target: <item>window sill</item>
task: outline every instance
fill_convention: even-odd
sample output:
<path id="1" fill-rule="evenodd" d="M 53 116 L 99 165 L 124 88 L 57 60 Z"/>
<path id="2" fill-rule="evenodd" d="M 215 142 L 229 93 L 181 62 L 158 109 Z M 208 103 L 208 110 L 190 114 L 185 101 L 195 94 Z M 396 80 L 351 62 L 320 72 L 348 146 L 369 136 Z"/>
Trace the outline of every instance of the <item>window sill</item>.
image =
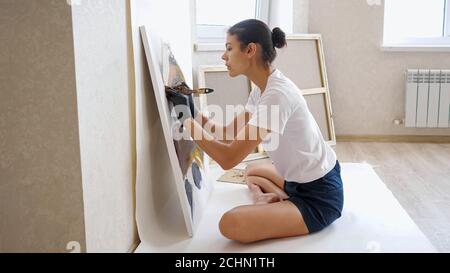
<path id="1" fill-rule="evenodd" d="M 223 43 L 195 43 L 194 46 L 194 50 L 197 52 L 217 52 L 224 51 L 225 49 L 225 47 Z"/>
<path id="2" fill-rule="evenodd" d="M 450 52 L 450 45 L 430 45 L 408 44 L 384 44 L 380 47 L 382 51 L 391 52 Z"/>

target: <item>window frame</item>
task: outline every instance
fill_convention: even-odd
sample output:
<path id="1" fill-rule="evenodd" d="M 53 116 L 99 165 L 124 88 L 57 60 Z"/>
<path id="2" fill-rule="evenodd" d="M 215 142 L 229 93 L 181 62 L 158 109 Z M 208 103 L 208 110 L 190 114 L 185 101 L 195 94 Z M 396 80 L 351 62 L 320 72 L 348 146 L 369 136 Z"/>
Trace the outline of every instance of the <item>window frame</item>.
<path id="1" fill-rule="evenodd" d="M 197 24 L 195 18 L 196 38 L 196 42 L 199 44 L 218 44 L 218 43 L 222 44 L 225 40 L 225 36 L 227 29 L 228 31 L 229 26 L 221 25 L 211 25 Z M 255 9 L 255 18 L 263 21 L 268 23 L 269 17 L 270 4 L 270 0 L 256 0 Z M 197 3 L 195 0 L 195 10 L 197 7 Z"/>
<path id="2" fill-rule="evenodd" d="M 383 33 L 383 40 L 381 48 L 384 51 L 429 51 L 446 52 L 450 51 L 450 0 L 445 0 L 443 29 L 441 37 L 425 38 L 402 38 L 399 42 L 391 43 L 385 41 L 384 32 Z M 384 10 L 384 14 L 387 12 Z M 383 22 L 386 24 L 386 21 Z M 386 6 L 383 7 L 386 8 Z"/>
<path id="3" fill-rule="evenodd" d="M 446 37 L 450 37 L 450 0 L 446 0 L 445 5 L 445 9 L 444 14 L 445 12 L 444 18 L 445 16 L 444 22 L 445 20 L 444 25 L 443 36 Z"/>

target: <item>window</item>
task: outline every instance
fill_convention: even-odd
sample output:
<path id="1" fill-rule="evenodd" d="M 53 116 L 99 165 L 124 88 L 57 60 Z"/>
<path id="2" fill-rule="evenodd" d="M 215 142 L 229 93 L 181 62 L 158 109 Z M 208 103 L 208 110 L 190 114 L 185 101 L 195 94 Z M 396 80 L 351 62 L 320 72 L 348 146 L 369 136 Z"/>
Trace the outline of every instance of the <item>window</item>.
<path id="1" fill-rule="evenodd" d="M 412 45 L 437 46 L 450 45 L 450 0 L 385 0 L 384 34 L 383 45 Z"/>
<path id="2" fill-rule="evenodd" d="M 197 36 L 197 42 L 202 43 L 222 43 L 225 41 L 226 31 L 232 25 L 240 21 L 251 18 L 256 18 L 267 22 L 268 16 L 268 12 L 269 0 L 200 0 L 196 0 L 196 14 Z"/>

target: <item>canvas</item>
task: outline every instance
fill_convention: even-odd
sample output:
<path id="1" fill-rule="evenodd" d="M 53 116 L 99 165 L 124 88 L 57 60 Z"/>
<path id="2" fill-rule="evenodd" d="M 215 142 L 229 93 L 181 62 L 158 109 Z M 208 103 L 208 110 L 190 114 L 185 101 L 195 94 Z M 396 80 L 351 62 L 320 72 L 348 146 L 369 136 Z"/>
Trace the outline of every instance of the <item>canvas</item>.
<path id="1" fill-rule="evenodd" d="M 326 69 L 322 38 L 320 34 L 291 34 L 286 37 L 288 46 L 277 50 L 278 55 L 273 64 L 298 86 L 308 104 L 309 109 L 314 117 L 320 129 L 325 140 L 331 145 L 336 145 L 336 140 L 330 95 L 330 91 Z"/>
<path id="2" fill-rule="evenodd" d="M 181 84 L 186 85 L 184 76 L 180 67 L 177 63 L 175 57 L 170 48 L 169 44 L 162 42 L 158 36 L 142 26 L 140 30 L 149 68 L 151 80 L 153 87 L 167 147 L 172 168 L 174 181 L 158 181 L 158 183 L 175 183 L 179 197 L 188 233 L 191 237 L 194 234 L 211 193 L 213 185 L 209 176 L 208 170 L 207 157 L 203 156 L 203 152 L 189 137 L 180 140 L 178 136 L 182 133 L 182 129 L 171 104 L 166 98 L 165 91 L 165 87 L 175 87 Z"/>

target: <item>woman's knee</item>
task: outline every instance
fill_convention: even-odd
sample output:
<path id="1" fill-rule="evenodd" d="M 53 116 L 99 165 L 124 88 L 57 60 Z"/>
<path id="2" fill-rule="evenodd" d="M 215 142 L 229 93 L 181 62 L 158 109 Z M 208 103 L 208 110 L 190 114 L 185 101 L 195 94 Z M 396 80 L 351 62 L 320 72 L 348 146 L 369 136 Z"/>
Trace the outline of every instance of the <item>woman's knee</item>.
<path id="1" fill-rule="evenodd" d="M 245 179 L 245 183 L 246 181 L 247 185 L 254 184 L 252 177 L 253 176 L 256 174 L 255 169 L 258 169 L 257 164 L 253 163 L 251 163 L 246 166 L 244 174 Z"/>
<path id="2" fill-rule="evenodd" d="M 245 176 L 253 176 L 257 175 L 258 171 L 260 168 L 258 163 L 248 163 L 245 169 Z"/>
<path id="3" fill-rule="evenodd" d="M 245 235 L 245 231 L 244 222 L 245 220 L 236 208 L 225 213 L 222 217 L 219 223 L 219 229 L 223 236 L 231 240 L 237 241 L 243 243 L 247 243 L 251 242 Z"/>
<path id="4" fill-rule="evenodd" d="M 233 240 L 237 232 L 236 232 L 238 227 L 237 227 L 239 220 L 239 215 L 232 209 L 224 214 L 221 218 L 220 222 L 219 223 L 219 228 L 222 235 L 229 239 Z"/>
<path id="5" fill-rule="evenodd" d="M 248 176 L 248 174 L 245 178 L 245 181 L 248 186 L 256 184 L 257 186 L 258 184 L 258 178 L 254 176 L 250 176 L 252 175 Z"/>

